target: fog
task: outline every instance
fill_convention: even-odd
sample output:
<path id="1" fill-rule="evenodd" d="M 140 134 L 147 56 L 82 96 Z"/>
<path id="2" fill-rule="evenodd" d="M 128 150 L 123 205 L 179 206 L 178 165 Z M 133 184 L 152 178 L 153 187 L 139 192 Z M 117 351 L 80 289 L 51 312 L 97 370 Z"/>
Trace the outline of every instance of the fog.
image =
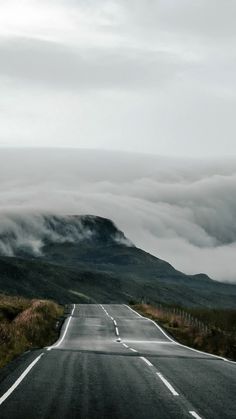
<path id="1" fill-rule="evenodd" d="M 39 215 L 50 214 L 58 215 L 87 214 L 99 215 L 112 219 L 116 224 L 135 245 L 171 263 L 178 269 L 188 273 L 205 272 L 215 280 L 236 282 L 235 252 L 236 248 L 236 224 L 235 220 L 236 206 L 235 194 L 236 186 L 236 161 L 185 160 L 137 154 L 102 151 L 41 149 L 35 150 L 2 150 L 0 156 L 0 224 L 1 240 L 0 251 L 6 252 L 6 235 L 15 237 L 15 246 L 31 244 L 36 252 L 40 250 L 45 232 L 45 226 Z M 14 253 L 14 246 L 10 245 L 8 254 Z"/>

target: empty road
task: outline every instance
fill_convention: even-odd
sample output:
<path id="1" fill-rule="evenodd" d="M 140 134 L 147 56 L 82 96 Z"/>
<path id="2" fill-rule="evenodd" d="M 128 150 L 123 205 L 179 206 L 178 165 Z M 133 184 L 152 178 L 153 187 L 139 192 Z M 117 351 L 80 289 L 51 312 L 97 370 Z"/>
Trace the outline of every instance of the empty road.
<path id="1" fill-rule="evenodd" d="M 125 418 L 146 419 L 186 418 L 219 419 L 236 418 L 236 364 L 219 358 L 195 351 L 180 345 L 173 341 L 156 325 L 151 321 L 142 317 L 125 305 L 74 305 L 62 328 L 60 339 L 51 347 L 28 353 L 8 367 L 10 372 L 0 381 L 0 419 L 65 419 L 81 418 L 86 419 L 121 419 Z"/>

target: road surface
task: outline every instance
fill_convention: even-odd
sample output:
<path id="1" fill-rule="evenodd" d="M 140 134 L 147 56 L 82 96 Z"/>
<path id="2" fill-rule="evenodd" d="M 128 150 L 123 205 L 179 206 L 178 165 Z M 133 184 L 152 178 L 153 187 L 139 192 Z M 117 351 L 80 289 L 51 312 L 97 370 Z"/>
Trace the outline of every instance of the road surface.
<path id="1" fill-rule="evenodd" d="M 59 341 L 53 346 L 39 351 L 33 351 L 20 358 L 10 373 L 0 382 L 0 419 L 7 419 L 81 419 L 118 419 L 128 418 L 143 419 L 192 418 L 219 419 L 236 418 L 236 364 L 222 359 L 192 350 L 175 343 L 153 322 L 142 317 L 125 305 L 74 305 L 70 315 L 64 323 Z"/>

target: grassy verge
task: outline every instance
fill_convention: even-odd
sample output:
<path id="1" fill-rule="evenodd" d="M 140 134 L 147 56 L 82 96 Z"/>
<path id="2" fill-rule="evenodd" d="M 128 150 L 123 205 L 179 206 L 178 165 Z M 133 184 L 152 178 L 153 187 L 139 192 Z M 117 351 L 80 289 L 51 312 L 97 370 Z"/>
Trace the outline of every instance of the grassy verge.
<path id="1" fill-rule="evenodd" d="M 56 322 L 63 314 L 63 307 L 51 301 L 43 300 L 29 300 L 24 298 L 7 296 L 0 294 L 0 368 L 13 359 L 13 358 L 27 350 L 52 344 L 57 339 Z"/>
<path id="2" fill-rule="evenodd" d="M 235 322 L 236 310 L 186 309 L 186 311 L 179 311 L 173 308 L 157 307 L 147 304 L 136 304 L 131 306 L 141 314 L 152 319 L 152 320 L 157 321 L 174 339 L 183 344 L 194 348 L 200 350 L 221 356 L 236 361 L 236 324 Z M 206 326 L 202 327 L 203 321 Z"/>

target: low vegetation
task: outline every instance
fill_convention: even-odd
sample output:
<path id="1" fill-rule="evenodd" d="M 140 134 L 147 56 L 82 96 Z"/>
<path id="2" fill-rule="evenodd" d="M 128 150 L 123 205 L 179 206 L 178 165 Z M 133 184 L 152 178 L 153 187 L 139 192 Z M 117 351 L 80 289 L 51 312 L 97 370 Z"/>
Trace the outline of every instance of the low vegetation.
<path id="1" fill-rule="evenodd" d="M 164 305 L 155 306 L 147 304 L 136 304 L 132 306 L 143 315 L 148 317 L 162 325 L 165 330 L 175 339 L 181 343 L 197 349 L 224 357 L 232 360 L 236 360 L 236 310 L 225 310 L 193 308 L 194 309 L 181 309 L 177 307 L 163 306 Z"/>
<path id="2" fill-rule="evenodd" d="M 63 307 L 51 301 L 35 299 L 31 300 L 19 297 L 13 297 L 0 294 L 0 367 L 1 367 L 23 352 L 30 349 L 46 346 L 52 344 L 57 338 L 56 324 L 58 320 L 63 314 Z"/>

